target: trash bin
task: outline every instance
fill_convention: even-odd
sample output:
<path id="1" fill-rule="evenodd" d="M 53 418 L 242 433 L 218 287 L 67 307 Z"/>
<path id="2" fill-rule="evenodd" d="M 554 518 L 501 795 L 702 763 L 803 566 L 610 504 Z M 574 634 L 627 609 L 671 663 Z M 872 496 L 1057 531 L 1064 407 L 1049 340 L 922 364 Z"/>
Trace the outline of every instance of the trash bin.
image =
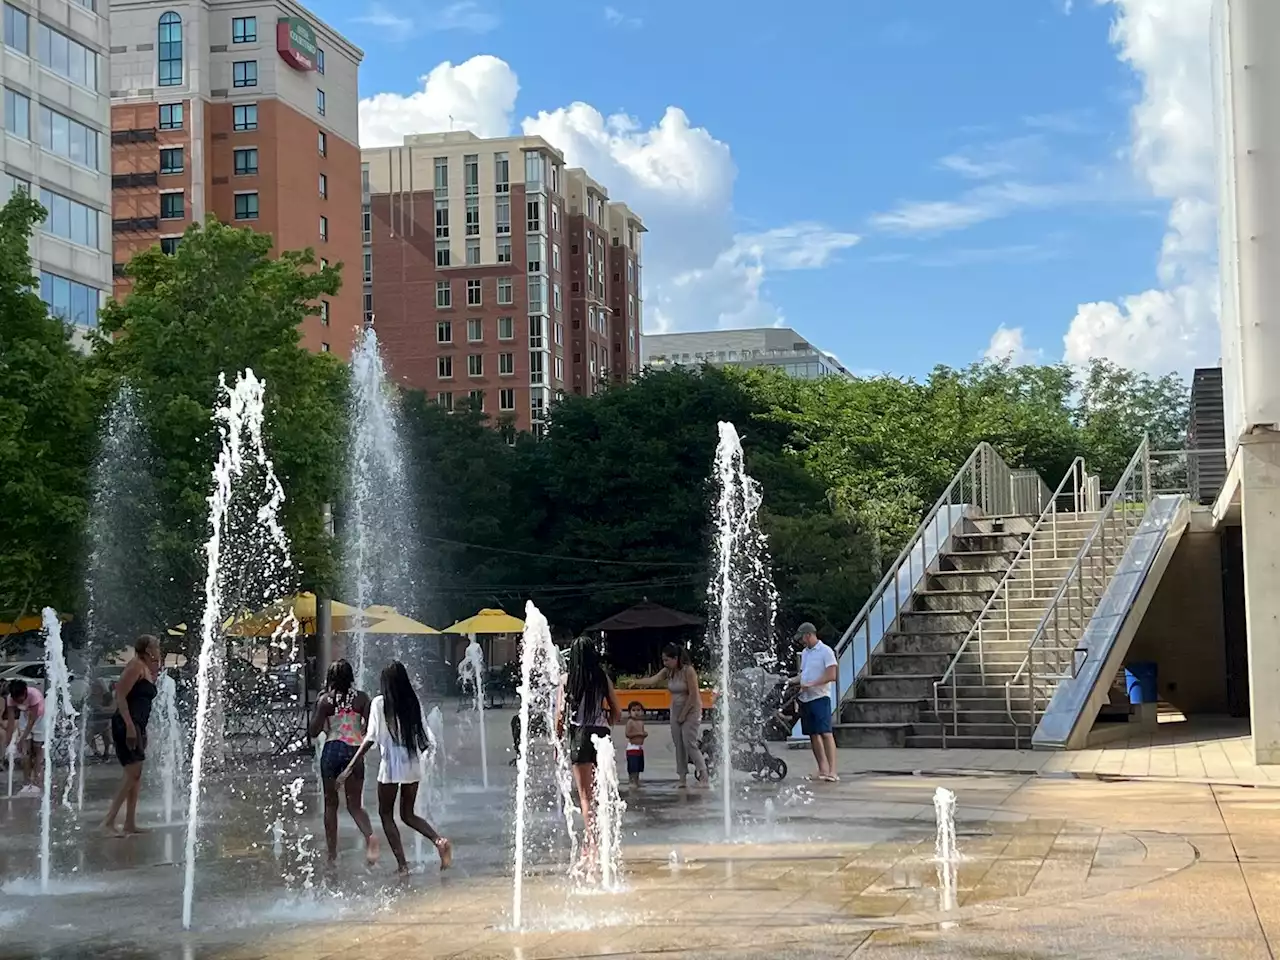
<path id="1" fill-rule="evenodd" d="M 1153 704 L 1157 702 L 1157 664 L 1150 662 L 1140 662 L 1127 665 L 1125 669 L 1125 680 L 1130 704 Z"/>

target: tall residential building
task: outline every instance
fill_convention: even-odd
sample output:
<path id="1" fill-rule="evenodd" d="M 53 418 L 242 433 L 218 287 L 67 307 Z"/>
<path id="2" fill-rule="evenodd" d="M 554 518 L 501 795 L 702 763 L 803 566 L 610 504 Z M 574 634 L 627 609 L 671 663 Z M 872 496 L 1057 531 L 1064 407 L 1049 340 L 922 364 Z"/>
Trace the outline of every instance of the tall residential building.
<path id="1" fill-rule="evenodd" d="M 482 139 L 465 130 L 408 136 L 401 146 L 364 150 L 365 309 L 378 331 L 392 375 L 451 409 L 475 403 L 507 429 L 541 431 L 554 398 L 566 392 L 593 392 L 602 375 L 622 381 L 636 370 L 636 341 L 610 312 L 626 308 L 626 293 L 614 294 L 615 247 L 619 277 L 632 276 L 636 331 L 640 324 L 639 218 L 620 204 L 609 204 L 606 190 L 579 170 L 565 171 L 562 153 L 540 137 Z M 585 211 L 587 198 L 593 201 L 590 220 Z"/>
<path id="2" fill-rule="evenodd" d="M 810 343 L 793 329 L 785 327 L 747 329 L 647 335 L 642 337 L 643 364 L 647 367 L 661 369 L 682 365 L 703 365 L 778 368 L 795 377 L 809 379 L 831 375 L 849 377 L 850 373 L 831 355 Z"/>
<path id="3" fill-rule="evenodd" d="M 111 200 L 107 133 L 110 123 L 107 70 L 109 32 L 104 0 L 13 0 L 3 3 L 4 42 L 0 65 L 3 82 L 3 197 L 20 188 L 44 205 L 49 215 L 33 237 L 32 253 L 41 296 L 55 313 L 83 329 L 96 325 L 98 310 L 111 289 Z"/>
<path id="4" fill-rule="evenodd" d="M 638 374 L 640 367 L 640 344 L 643 325 L 641 274 L 641 238 L 646 229 L 640 218 L 622 202 L 609 203 L 610 240 L 609 255 L 612 354 L 609 371 L 614 382 L 630 380 Z"/>
<path id="5" fill-rule="evenodd" d="M 111 0 L 111 106 L 114 257 L 117 295 L 127 291 L 127 279 L 117 275 L 134 253 L 156 244 L 171 252 L 188 225 L 214 214 L 219 220 L 272 234 L 276 250 L 314 248 L 322 265 L 344 263 L 344 286 L 336 296 L 321 303 L 321 315 L 304 321 L 301 342 L 309 349 L 349 357 L 362 317 L 357 71 L 363 52 L 292 0 Z"/>
<path id="6" fill-rule="evenodd" d="M 371 279 L 365 298 L 392 375 L 451 409 L 470 403 L 517 430 L 540 430 L 555 395 L 565 389 L 565 323 L 563 302 L 565 225 L 563 156 L 539 137 L 481 139 L 467 131 L 406 136 L 404 145 L 363 151 L 368 185 L 366 273 Z"/>

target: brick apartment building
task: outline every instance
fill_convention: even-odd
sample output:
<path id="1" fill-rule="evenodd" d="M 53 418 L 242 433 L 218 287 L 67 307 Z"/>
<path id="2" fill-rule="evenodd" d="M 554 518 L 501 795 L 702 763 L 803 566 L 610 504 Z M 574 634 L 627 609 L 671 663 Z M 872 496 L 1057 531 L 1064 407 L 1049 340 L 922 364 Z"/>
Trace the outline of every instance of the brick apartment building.
<path id="1" fill-rule="evenodd" d="M 361 196 L 357 75 L 363 53 L 292 0 L 110 0 L 111 152 L 115 295 L 127 292 L 127 280 L 118 273 L 135 252 L 157 244 L 173 250 L 187 226 L 213 213 L 221 221 L 271 233 L 278 250 L 312 247 L 323 263 L 345 264 L 344 288 L 303 324 L 302 344 L 309 349 L 349 356 L 362 319 L 360 210 Z"/>
<path id="2" fill-rule="evenodd" d="M 597 369 L 621 381 L 638 369 L 640 220 L 621 204 L 608 205 L 605 189 L 595 184 L 591 196 L 606 203 L 598 219 L 588 225 L 572 190 L 589 179 L 580 171 L 566 171 L 561 152 L 540 137 L 480 138 L 468 131 L 407 136 L 401 146 L 364 150 L 364 311 L 375 322 L 392 376 L 452 409 L 467 403 L 477 405 L 507 429 L 540 431 L 553 400 L 564 392 L 594 392 L 588 344 L 595 344 Z M 614 221 L 619 249 L 628 242 L 633 269 L 634 332 L 610 315 L 615 304 L 626 304 L 626 294 L 615 291 L 611 276 Z M 587 236 L 592 240 L 592 283 L 586 284 Z M 619 329 L 616 359 L 610 358 L 614 325 Z M 619 277 L 626 277 L 626 255 L 617 256 Z M 571 274 L 586 294 L 570 292 Z M 570 235 L 576 218 L 578 241 Z"/>

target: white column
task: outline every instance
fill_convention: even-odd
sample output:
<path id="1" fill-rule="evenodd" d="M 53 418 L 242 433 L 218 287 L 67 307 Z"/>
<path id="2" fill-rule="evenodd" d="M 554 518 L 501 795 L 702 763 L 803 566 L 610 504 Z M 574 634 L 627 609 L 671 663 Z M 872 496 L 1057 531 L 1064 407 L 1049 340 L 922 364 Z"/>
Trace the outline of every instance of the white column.
<path id="1" fill-rule="evenodd" d="M 1237 455 L 1241 461 L 1241 497 L 1246 620 L 1248 641 L 1250 704 L 1254 757 L 1256 764 L 1280 764 L 1280 435 L 1267 433 L 1241 439 Z"/>

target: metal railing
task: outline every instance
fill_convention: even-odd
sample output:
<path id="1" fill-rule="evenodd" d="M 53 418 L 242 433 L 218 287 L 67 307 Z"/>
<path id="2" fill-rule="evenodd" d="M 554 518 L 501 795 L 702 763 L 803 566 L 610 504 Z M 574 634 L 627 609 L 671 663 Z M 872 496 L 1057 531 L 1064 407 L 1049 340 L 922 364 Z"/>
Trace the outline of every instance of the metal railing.
<path id="1" fill-rule="evenodd" d="M 1133 535 L 1141 524 L 1146 506 L 1152 495 L 1152 465 L 1148 439 L 1144 436 L 1076 556 L 1074 563 L 1062 581 L 1029 642 L 1026 655 L 1005 688 L 1006 713 L 1015 731 L 1015 749 L 1020 737 L 1020 724 L 1013 707 L 1013 689 L 1025 678 L 1029 735 L 1035 732 L 1040 699 L 1047 701 L 1058 681 L 1074 676 L 1078 669 L 1079 641 Z"/>
<path id="2" fill-rule="evenodd" d="M 1213 503 L 1224 484 L 1228 470 L 1227 451 L 1224 447 L 1211 449 L 1186 449 L 1153 451 L 1149 454 L 1152 461 L 1152 495 L 1172 494 L 1177 495 L 1187 495 L 1202 503 Z"/>
<path id="3" fill-rule="evenodd" d="M 1078 456 L 1072 463 L 1059 485 L 1047 498 L 1047 503 L 952 659 L 942 677 L 933 684 L 934 711 L 940 726 L 943 749 L 947 746 L 947 723 L 943 720 L 938 691 L 949 682 L 952 711 L 952 732 L 958 736 L 959 726 L 959 700 L 957 688 L 957 669 L 962 657 L 975 641 L 979 663 L 979 672 L 984 685 L 986 678 L 986 667 L 984 643 L 984 621 L 998 602 L 1004 601 L 1004 636 L 1011 637 L 1012 604 L 1009 589 L 1021 564 L 1025 561 L 1029 572 L 1031 594 L 1034 599 L 1036 579 L 1037 536 L 1048 530 L 1048 543 L 1039 544 L 1043 551 L 1048 551 L 1054 560 L 1059 558 L 1058 503 L 1065 498 L 1070 507 L 1070 512 L 1078 515 L 1088 508 L 1093 478 L 1088 475 L 1083 458 Z"/>
<path id="4" fill-rule="evenodd" d="M 1013 472 L 994 448 L 984 442 L 977 447 L 957 472 L 837 643 L 835 649 L 838 660 L 837 704 L 862 675 L 870 675 L 871 654 L 901 614 L 903 601 L 910 597 L 949 538 L 956 523 L 970 507 L 988 516 L 1011 515 L 1017 504 Z"/>

